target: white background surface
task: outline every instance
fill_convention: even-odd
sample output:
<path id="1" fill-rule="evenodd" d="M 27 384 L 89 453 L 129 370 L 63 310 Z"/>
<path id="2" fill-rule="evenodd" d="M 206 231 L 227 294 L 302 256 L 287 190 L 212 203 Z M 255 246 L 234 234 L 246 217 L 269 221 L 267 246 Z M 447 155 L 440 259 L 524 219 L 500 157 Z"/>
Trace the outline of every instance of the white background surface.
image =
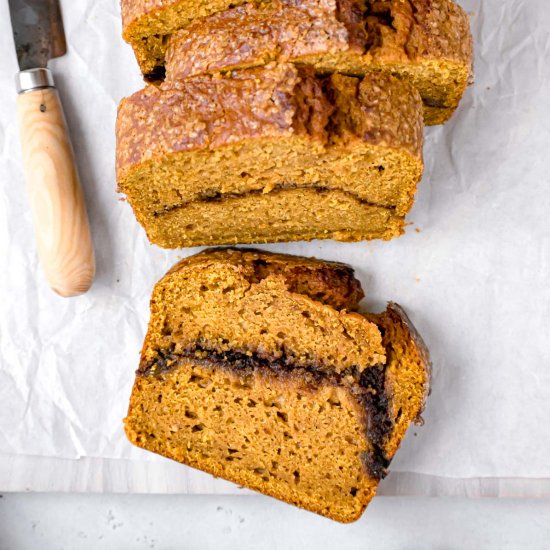
<path id="1" fill-rule="evenodd" d="M 550 546 L 550 502 L 478 499 L 377 498 L 360 521 L 351 525 L 341 525 L 263 497 L 136 496 L 116 497 L 105 495 L 5 495 L 0 501 L 0 550 L 309 550 L 548 550 Z"/>
<path id="2" fill-rule="evenodd" d="M 550 142 L 550 13 L 546 0 L 465 0 L 461 3 L 472 12 L 472 26 L 476 41 L 476 80 L 450 124 L 427 130 L 426 173 L 406 236 L 389 243 L 298 243 L 265 248 L 344 261 L 355 265 L 368 295 L 365 306 L 379 310 L 388 299 L 400 302 L 410 313 L 433 352 L 434 385 L 423 429 L 411 431 L 392 467 L 393 471 L 447 478 L 550 478 L 550 440 L 547 426 L 550 415 L 550 346 L 547 339 L 550 320 L 550 258 L 548 153 Z M 141 85 L 130 49 L 121 41 L 118 5 L 115 0 L 63 2 L 70 53 L 54 65 L 68 115 L 88 202 L 98 257 L 98 279 L 91 293 L 71 302 L 52 295 L 37 268 L 23 179 L 14 112 L 13 74 L 16 70 L 5 3 L 0 5 L 0 68 L 0 252 L 8 267 L 0 272 L 0 420 L 0 489 L 67 490 L 65 470 L 51 469 L 48 481 L 29 485 L 28 470 L 5 465 L 34 456 L 53 461 L 87 458 L 106 474 L 89 478 L 98 482 L 89 490 L 158 491 L 158 474 L 166 481 L 167 463 L 129 446 L 121 428 L 147 319 L 147 305 L 152 285 L 178 257 L 195 251 L 163 251 L 149 245 L 127 206 L 117 200 L 114 177 L 114 121 L 118 99 Z M 236 489 L 181 467 L 181 476 L 173 481 L 172 490 L 209 493 Z M 155 476 L 144 476 L 130 486 L 130 474 L 109 478 L 112 466 L 106 459 L 129 460 L 139 465 L 151 461 L 158 463 Z M 416 491 L 422 495 L 428 488 L 419 484 Z"/>

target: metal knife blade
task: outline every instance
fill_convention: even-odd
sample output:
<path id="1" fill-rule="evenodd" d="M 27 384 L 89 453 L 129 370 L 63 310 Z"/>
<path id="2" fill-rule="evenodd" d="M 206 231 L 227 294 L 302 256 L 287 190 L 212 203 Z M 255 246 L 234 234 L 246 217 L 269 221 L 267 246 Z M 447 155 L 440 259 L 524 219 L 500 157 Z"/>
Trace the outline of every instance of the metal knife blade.
<path id="1" fill-rule="evenodd" d="M 67 49 L 60 7 L 58 0 L 8 0 L 15 44 L 19 65 L 21 71 L 39 68 L 46 68 L 49 60 L 64 55 Z"/>

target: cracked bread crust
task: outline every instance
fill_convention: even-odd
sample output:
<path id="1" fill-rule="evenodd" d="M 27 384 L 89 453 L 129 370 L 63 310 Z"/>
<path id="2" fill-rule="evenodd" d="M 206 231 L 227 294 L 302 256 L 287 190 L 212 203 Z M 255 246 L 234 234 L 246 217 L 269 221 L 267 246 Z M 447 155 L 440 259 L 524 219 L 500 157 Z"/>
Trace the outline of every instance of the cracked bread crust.
<path id="1" fill-rule="evenodd" d="M 363 56 L 362 64 L 407 63 L 417 64 L 424 60 L 448 60 L 470 67 L 472 60 L 472 44 L 468 18 L 464 11 L 451 0 L 397 0 L 366 2 L 362 0 L 333 1 L 307 0 L 303 2 L 274 2 L 264 7 L 249 3 L 194 22 L 169 37 L 166 57 L 167 78 L 176 80 L 184 77 L 229 69 L 248 64 L 257 65 L 265 62 L 265 56 L 279 62 L 293 60 L 307 63 L 309 55 L 339 53 Z"/>
<path id="2" fill-rule="evenodd" d="M 300 82 L 300 75 L 292 65 L 280 65 L 248 71 L 239 71 L 225 77 L 217 76 L 201 76 L 172 84 L 168 83 L 159 88 L 150 86 L 122 100 L 118 110 L 117 129 L 117 172 L 119 181 L 124 178 L 125 171 L 133 166 L 174 152 L 205 149 L 210 150 L 255 138 L 281 138 L 296 133 L 306 133 L 314 140 L 322 144 L 326 141 L 325 127 L 331 107 L 322 95 L 316 103 L 317 108 L 312 115 L 321 119 L 320 123 L 305 124 L 294 95 L 294 91 Z M 319 87 L 312 79 L 307 80 L 318 95 Z"/>
<path id="3" fill-rule="evenodd" d="M 282 64 L 232 73 L 225 76 L 200 76 L 160 87 L 150 86 L 123 100 L 119 106 L 117 124 L 117 178 L 120 184 L 133 167 L 181 151 L 212 150 L 260 138 L 284 139 L 289 136 L 303 135 L 322 148 L 326 146 L 353 147 L 356 140 L 407 151 L 414 157 L 422 158 L 423 128 L 419 95 L 411 86 L 388 75 L 374 74 L 361 80 L 336 74 L 325 79 L 314 78 L 310 72 L 288 64 Z"/>
<path id="4" fill-rule="evenodd" d="M 427 124 L 439 123 L 441 117 L 449 117 L 457 106 L 472 75 L 472 42 L 467 16 L 459 6 L 448 0 L 400 0 L 366 3 L 362 0 L 348 0 L 339 3 L 309 0 L 295 4 L 271 4 L 268 8 L 249 4 L 215 14 L 203 20 L 195 21 L 169 38 L 166 59 L 166 78 L 175 80 L 195 75 L 260 65 L 270 61 L 289 62 L 311 65 L 320 75 L 336 72 L 358 76 L 374 71 L 385 71 L 411 82 L 418 87 L 424 101 Z"/>
<path id="5" fill-rule="evenodd" d="M 364 295 L 360 282 L 356 279 L 354 269 L 347 264 L 307 257 L 275 254 L 252 248 L 216 248 L 205 250 L 200 254 L 186 258 L 177 263 L 168 271 L 167 275 L 175 273 L 182 269 L 188 269 L 211 263 L 223 262 L 236 268 L 240 267 L 250 272 L 251 281 L 258 281 L 264 278 L 269 274 L 277 274 L 284 278 L 290 291 L 306 295 L 311 298 L 327 304 L 338 310 L 356 311 Z"/>
<path id="6" fill-rule="evenodd" d="M 154 81 L 157 70 L 163 79 L 166 56 L 168 78 L 175 79 L 194 75 L 260 65 L 276 60 L 280 62 L 289 61 L 312 65 L 321 74 L 336 72 L 358 76 L 374 71 L 382 70 L 404 78 L 418 87 L 423 97 L 427 124 L 439 124 L 451 116 L 472 77 L 472 41 L 467 14 L 451 0 L 275 0 L 262 2 L 231 2 L 231 10 L 221 2 L 202 3 L 196 6 L 186 6 L 184 2 L 168 3 L 149 16 L 144 13 L 141 19 L 151 25 L 149 40 L 126 38 L 133 44 L 145 75 L 151 73 Z M 165 14 L 164 27 L 152 23 L 163 19 Z M 146 52 L 148 41 L 156 53 Z M 205 11 L 212 13 L 209 17 L 196 15 Z M 179 15 L 168 15 L 172 9 Z"/>
<path id="7" fill-rule="evenodd" d="M 470 64 L 472 46 L 467 15 L 461 7 L 451 0 L 352 0 L 307 0 L 303 3 L 312 2 L 309 11 L 328 12 L 335 12 L 339 5 L 345 6 L 340 11 L 348 14 L 353 11 L 363 11 L 368 17 L 377 18 L 370 23 L 379 26 L 383 19 L 380 14 L 389 13 L 396 20 L 395 25 L 384 25 L 389 30 L 381 32 L 381 41 L 376 47 L 395 48 L 396 52 L 404 53 L 410 58 L 421 56 L 434 59 L 441 57 Z M 150 34 L 162 33 L 170 35 L 182 28 L 186 27 L 195 20 L 245 5 L 250 6 L 265 6 L 276 9 L 282 6 L 299 7 L 301 3 L 294 0 L 260 0 L 249 2 L 245 0 L 212 0 L 198 3 L 193 0 L 121 0 L 121 7 L 124 35 L 128 40 L 132 35 L 132 27 L 140 22 L 144 29 L 150 26 Z M 356 15 L 340 18 L 350 26 L 350 22 L 359 20 Z M 353 10 L 353 3 L 358 6 Z"/>

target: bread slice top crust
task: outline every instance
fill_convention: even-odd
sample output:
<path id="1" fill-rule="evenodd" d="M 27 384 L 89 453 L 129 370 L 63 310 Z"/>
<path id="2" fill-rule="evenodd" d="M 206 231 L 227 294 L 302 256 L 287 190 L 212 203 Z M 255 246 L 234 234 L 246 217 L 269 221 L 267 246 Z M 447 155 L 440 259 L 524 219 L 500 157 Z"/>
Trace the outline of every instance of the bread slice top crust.
<path id="1" fill-rule="evenodd" d="M 446 59 L 472 66 L 472 42 L 467 13 L 452 0 L 255 0 L 211 0 L 207 2 L 197 2 L 193 0 L 121 0 L 124 38 L 132 45 L 158 35 L 162 40 L 165 51 L 169 37 L 180 29 L 199 28 L 204 17 L 216 17 L 215 21 L 241 19 L 249 12 L 256 13 L 260 10 L 271 13 L 289 10 L 290 16 L 303 17 L 306 13 L 314 24 L 316 19 L 331 16 L 331 22 L 335 15 L 340 25 L 328 24 L 327 33 L 342 37 L 350 35 L 354 50 L 396 57 L 402 60 Z M 142 66 L 165 61 L 162 59 L 140 59 Z M 192 27 L 194 20 L 197 26 Z"/>
<path id="2" fill-rule="evenodd" d="M 166 74 L 173 79 L 199 74 L 264 64 L 272 60 L 310 64 L 320 73 L 339 73 L 362 76 L 367 72 L 382 70 L 395 74 L 418 87 L 425 103 L 426 124 L 439 124 L 451 116 L 472 76 L 473 47 L 467 14 L 453 0 L 392 0 L 385 2 L 374 0 L 280 0 L 257 2 L 232 2 L 188 3 L 180 1 L 176 2 L 148 3 L 149 10 L 140 10 L 135 2 L 122 10 L 126 20 L 124 37 L 132 44 L 145 77 L 152 81 L 163 80 Z M 131 19 L 130 12 L 141 15 Z"/>
<path id="3" fill-rule="evenodd" d="M 195 21 L 169 38 L 166 54 L 166 78 L 176 80 L 199 74 L 206 74 L 261 65 L 274 61 L 311 65 L 320 74 L 338 73 L 359 76 L 375 71 L 384 71 L 408 81 L 417 87 L 425 104 L 426 123 L 434 125 L 433 114 L 435 109 L 452 113 L 458 104 L 472 75 L 472 43 L 467 16 L 455 3 L 449 2 L 428 9 L 424 2 L 417 7 L 408 1 L 380 2 L 358 8 L 356 0 L 348 0 L 339 4 L 308 0 L 293 4 L 278 3 L 262 6 L 247 4 Z"/>
<path id="4" fill-rule="evenodd" d="M 423 126 L 420 116 L 421 105 L 418 94 L 413 87 L 389 75 L 373 74 L 364 79 L 335 75 L 325 78 L 315 77 L 311 70 L 292 65 L 271 63 L 264 67 L 232 72 L 226 75 L 204 75 L 165 84 L 161 87 L 149 86 L 122 100 L 118 110 L 117 133 L 117 173 L 122 177 L 126 169 L 141 162 L 160 157 L 169 152 L 219 148 L 245 139 L 264 138 L 283 138 L 289 135 L 306 136 L 323 145 L 338 144 L 353 146 L 353 141 L 358 139 L 409 151 L 413 156 L 421 157 L 423 141 Z"/>
<path id="5" fill-rule="evenodd" d="M 235 266 L 247 266 L 247 271 L 252 270 L 251 280 L 259 281 L 270 275 L 277 275 L 283 278 L 289 291 L 307 296 L 332 307 L 337 310 L 357 311 L 360 303 L 364 296 L 363 290 L 359 281 L 355 276 L 353 268 L 344 263 L 322 260 L 300 256 L 271 253 L 255 248 L 242 248 L 227 247 L 206 249 L 199 254 L 183 259 L 170 269 L 167 275 L 178 272 L 183 269 L 191 269 L 211 262 L 229 264 Z"/>

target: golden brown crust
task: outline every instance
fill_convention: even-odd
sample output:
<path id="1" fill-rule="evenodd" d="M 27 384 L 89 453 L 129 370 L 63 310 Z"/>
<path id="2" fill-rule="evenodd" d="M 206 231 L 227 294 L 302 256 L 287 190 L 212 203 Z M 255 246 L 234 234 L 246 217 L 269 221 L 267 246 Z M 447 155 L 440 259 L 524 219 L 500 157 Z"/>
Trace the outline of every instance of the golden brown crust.
<path id="1" fill-rule="evenodd" d="M 170 5 L 175 5 L 178 0 L 120 0 L 123 29 L 126 29 L 139 18 L 149 15 L 155 10 L 166 8 Z"/>
<path id="2" fill-rule="evenodd" d="M 163 79 L 166 54 L 168 78 L 174 79 L 223 70 L 261 65 L 274 60 L 280 62 L 289 61 L 313 65 L 321 73 L 337 72 L 359 76 L 378 70 L 389 72 L 414 84 L 420 91 L 426 106 L 425 116 L 428 124 L 440 123 L 451 116 L 472 76 L 472 40 L 467 13 L 451 0 L 302 0 L 268 0 L 261 2 L 231 2 L 216 0 L 198 5 L 181 1 L 154 3 L 140 11 L 137 4 L 129 5 L 122 13 L 140 13 L 131 24 L 125 25 L 125 37 L 133 45 L 144 74 L 154 74 L 159 68 Z"/>
<path id="3" fill-rule="evenodd" d="M 377 27 L 388 15 L 394 20 L 381 32 L 376 48 L 395 50 L 393 55 L 404 56 L 412 60 L 417 60 L 421 57 L 433 59 L 444 58 L 470 64 L 472 59 L 472 46 L 467 15 L 461 7 L 451 0 L 400 0 L 380 1 L 358 0 L 358 4 L 365 3 L 366 16 L 377 20 L 373 22 Z M 148 18 L 161 19 L 161 12 L 174 10 L 173 25 L 165 24 L 167 30 L 170 34 L 197 18 L 210 14 L 217 18 L 214 22 L 231 20 L 230 7 L 248 11 L 255 11 L 254 1 L 249 3 L 250 7 L 239 8 L 242 4 L 247 4 L 246 0 L 212 0 L 199 7 L 193 0 L 121 0 L 121 7 L 124 32 L 128 35 L 128 29 L 139 20 Z M 310 5 L 304 7 L 315 16 L 324 16 L 337 13 L 337 3 L 333 0 L 309 0 Z M 292 14 L 296 13 L 293 8 L 300 9 L 300 4 L 293 1 L 259 0 L 255 5 L 265 5 L 273 10 L 290 9 Z M 203 32 L 205 21 L 201 21 L 192 27 L 195 32 Z M 349 1 L 343 3 L 349 10 Z"/>
<path id="4" fill-rule="evenodd" d="M 464 65 L 471 69 L 473 58 L 473 44 L 468 15 L 458 4 L 451 0 L 408 0 L 411 8 L 405 17 L 413 19 L 409 21 L 410 36 L 402 40 L 401 46 L 409 58 L 417 62 L 423 59 L 438 59 L 451 60 Z"/>
<path id="5" fill-rule="evenodd" d="M 136 165 L 177 152 L 205 149 L 212 150 L 244 141 L 262 138 L 282 139 L 299 134 L 322 144 L 337 137 L 339 144 L 353 137 L 362 141 L 396 149 L 405 149 L 417 157 L 421 157 L 423 141 L 423 126 L 420 114 L 421 106 L 419 97 L 412 87 L 388 75 L 373 74 L 360 81 L 354 78 L 335 75 L 329 79 L 329 91 L 318 97 L 312 108 L 306 107 L 316 117 L 308 124 L 301 123 L 300 108 L 295 91 L 298 84 L 302 82 L 319 90 L 320 80 L 291 65 L 283 64 L 233 73 L 226 76 L 201 76 L 158 88 L 150 86 L 123 100 L 119 107 L 117 123 L 117 177 L 119 182 L 124 178 L 127 170 Z M 320 123 L 331 110 L 328 95 L 332 95 L 338 108 L 331 119 L 331 135 L 327 136 L 326 130 Z M 351 101 L 357 99 L 365 106 L 348 111 Z"/>
<path id="6" fill-rule="evenodd" d="M 196 0 L 120 0 L 123 25 L 125 30 L 133 24 L 143 18 L 159 16 L 160 12 L 178 8 L 176 13 L 180 13 L 179 21 L 190 21 L 200 13 L 199 17 L 209 13 L 214 13 L 221 9 L 228 9 L 230 5 L 239 5 L 244 3 L 248 0 L 212 0 L 208 2 L 203 2 L 204 7 L 198 6 Z"/>
<path id="7" fill-rule="evenodd" d="M 344 24 L 338 19 L 334 0 L 308 0 L 296 3 L 273 2 L 265 7 L 259 7 L 252 3 L 221 12 L 204 19 L 193 21 L 188 27 L 175 33 L 169 38 L 166 56 L 167 79 L 177 80 L 190 76 L 241 67 L 262 65 L 270 61 L 282 62 L 300 60 L 306 56 L 321 53 L 336 53 L 349 50 L 349 34 Z"/>
<path id="8" fill-rule="evenodd" d="M 420 416 L 424 409 L 430 392 L 432 366 L 428 349 L 423 339 L 402 307 L 394 303 L 389 303 L 386 311 L 381 314 L 365 314 L 368 320 L 378 325 L 383 335 L 383 344 L 387 353 L 386 376 L 386 390 L 391 398 L 391 414 L 394 424 L 392 433 L 386 438 L 384 448 L 388 459 L 392 458 L 400 445 L 405 433 L 411 422 L 421 422 Z"/>
<path id="9" fill-rule="evenodd" d="M 222 10 L 243 4 L 247 0 L 210 0 L 198 2 L 194 0 L 121 0 L 121 8 L 123 24 L 123 38 L 132 46 L 141 69 L 146 78 L 151 74 L 154 80 L 164 73 L 164 58 L 166 46 L 166 38 L 178 29 L 183 27 L 196 18 L 205 17 Z M 259 4 L 264 0 L 258 0 Z"/>
<path id="10" fill-rule="evenodd" d="M 422 154 L 424 126 L 422 122 L 420 101 L 418 95 L 411 86 L 391 76 L 380 73 L 367 74 L 363 79 L 336 74 L 329 77 L 330 86 L 329 91 L 334 107 L 334 111 L 330 119 L 332 134 L 329 138 L 336 143 L 347 140 L 352 136 L 366 142 L 409 151 L 413 156 L 421 158 Z"/>
<path id="11" fill-rule="evenodd" d="M 299 80 L 298 70 L 289 65 L 278 66 L 241 72 L 222 78 L 203 76 L 159 88 L 150 86 L 123 100 L 119 107 L 117 123 L 117 171 L 119 182 L 124 176 L 124 172 L 134 165 L 172 153 L 200 149 L 215 149 L 244 140 L 262 137 L 271 138 L 283 138 L 294 133 L 293 123 L 297 109 L 294 100 L 294 91 Z M 325 139 L 325 135 L 312 135 L 312 139 Z"/>
<path id="12" fill-rule="evenodd" d="M 184 258 L 170 269 L 166 276 L 181 270 L 222 261 L 236 266 L 241 265 L 252 266 L 255 273 L 255 278 L 262 278 L 269 274 L 278 274 L 284 278 L 290 291 L 306 295 L 313 299 L 321 301 L 339 310 L 343 309 L 354 311 L 358 308 L 359 302 L 365 297 L 360 282 L 355 278 L 353 268 L 345 263 L 325 261 L 310 257 L 283 255 L 251 248 L 246 249 L 238 248 L 214 248 L 206 250 L 199 254 Z"/>
<path id="13" fill-rule="evenodd" d="M 370 7 L 357 8 L 364 0 L 331 1 L 307 0 L 299 3 L 272 2 L 268 7 L 258 7 L 252 3 L 214 14 L 208 18 L 195 21 L 169 38 L 166 58 L 167 77 L 175 80 L 189 76 L 229 69 L 234 66 L 259 65 L 266 60 L 308 62 L 308 56 L 346 52 L 351 56 L 362 56 L 364 66 L 402 63 L 419 64 L 424 60 L 448 60 L 470 67 L 472 60 L 472 43 L 467 14 L 451 0 L 399 0 L 367 2 Z"/>

